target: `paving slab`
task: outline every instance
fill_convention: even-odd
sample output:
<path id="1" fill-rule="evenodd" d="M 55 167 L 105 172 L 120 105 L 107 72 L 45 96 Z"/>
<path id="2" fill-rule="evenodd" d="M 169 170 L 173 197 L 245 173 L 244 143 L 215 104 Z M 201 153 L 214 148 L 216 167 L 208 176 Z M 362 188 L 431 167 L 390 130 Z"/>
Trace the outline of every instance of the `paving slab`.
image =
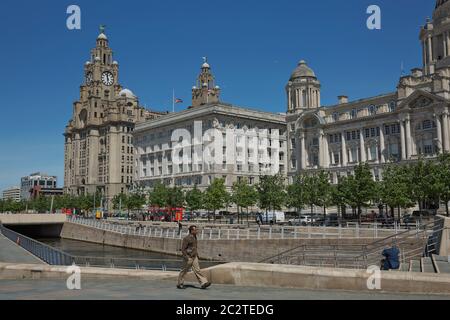
<path id="1" fill-rule="evenodd" d="M 44 264 L 44 262 L 39 259 L 0 233 L 0 262 L 9 263 L 35 264 Z"/>

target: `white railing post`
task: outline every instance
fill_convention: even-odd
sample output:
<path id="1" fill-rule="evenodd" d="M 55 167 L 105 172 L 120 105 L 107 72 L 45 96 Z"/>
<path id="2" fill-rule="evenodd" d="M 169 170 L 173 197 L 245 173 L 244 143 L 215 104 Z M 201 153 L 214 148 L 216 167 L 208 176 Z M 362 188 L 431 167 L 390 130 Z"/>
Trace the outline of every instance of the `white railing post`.
<path id="1" fill-rule="evenodd" d="M 201 239 L 203 240 L 204 238 L 204 229 L 202 229 Z"/>
<path id="2" fill-rule="evenodd" d="M 281 234 L 281 239 L 284 239 L 284 227 L 282 227 Z"/>
<path id="3" fill-rule="evenodd" d="M 269 234 L 269 239 L 272 239 L 272 227 L 270 227 Z"/>
<path id="4" fill-rule="evenodd" d="M 173 229 L 173 239 L 175 239 L 175 229 Z"/>
<path id="5" fill-rule="evenodd" d="M 170 229 L 168 227 L 166 234 L 166 238 L 169 238 L 169 233 Z"/>
<path id="6" fill-rule="evenodd" d="M 227 232 L 227 239 L 230 240 L 230 229 L 228 229 Z"/>
<path id="7" fill-rule="evenodd" d="M 239 241 L 240 237 L 240 229 L 238 229 L 237 232 L 237 238 Z"/>
<path id="8" fill-rule="evenodd" d="M 257 234 L 258 240 L 262 239 L 261 238 L 261 232 L 260 234 L 261 229 L 259 226 Z"/>
<path id="9" fill-rule="evenodd" d="M 210 241 L 212 238 L 212 228 L 210 230 L 209 237 Z"/>
<path id="10" fill-rule="evenodd" d="M 250 229 L 247 229 L 247 238 L 249 241 L 250 237 Z"/>
<path id="11" fill-rule="evenodd" d="M 218 238 L 220 241 L 221 237 L 221 230 L 219 227 L 218 232 Z"/>

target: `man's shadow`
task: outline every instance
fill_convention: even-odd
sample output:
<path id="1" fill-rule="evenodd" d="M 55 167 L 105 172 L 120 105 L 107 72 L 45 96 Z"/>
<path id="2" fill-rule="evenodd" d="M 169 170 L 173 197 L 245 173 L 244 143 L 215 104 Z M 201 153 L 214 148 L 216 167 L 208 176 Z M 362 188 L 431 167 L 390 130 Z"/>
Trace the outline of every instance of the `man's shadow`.
<path id="1" fill-rule="evenodd" d="M 204 290 L 200 288 L 202 287 L 198 287 L 194 285 L 185 285 L 183 286 L 187 289 L 193 289 Z"/>

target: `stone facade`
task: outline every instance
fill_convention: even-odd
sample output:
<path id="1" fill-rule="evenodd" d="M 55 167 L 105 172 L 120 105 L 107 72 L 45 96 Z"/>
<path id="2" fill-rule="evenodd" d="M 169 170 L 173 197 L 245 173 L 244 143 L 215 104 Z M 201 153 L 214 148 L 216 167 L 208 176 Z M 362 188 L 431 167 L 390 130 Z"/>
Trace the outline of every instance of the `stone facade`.
<path id="1" fill-rule="evenodd" d="M 8 189 L 7 189 L 2 192 L 2 200 L 11 200 L 16 202 L 20 202 L 21 200 L 21 189 L 18 187 L 12 187 Z"/>
<path id="2" fill-rule="evenodd" d="M 136 123 L 155 118 L 162 114 L 147 110 L 140 105 L 137 97 L 129 90 L 122 87 L 119 83 L 119 63 L 113 60 L 113 52 L 109 45 L 108 37 L 102 32 L 96 40 L 96 47 L 92 49 L 90 61 L 86 62 L 84 69 L 85 79 L 80 88 L 80 99 L 73 104 L 73 116 L 65 130 L 65 165 L 64 188 L 65 193 L 73 195 L 91 194 L 97 191 L 103 194 L 105 209 L 110 209 L 112 197 L 122 192 L 126 193 L 133 183 L 134 161 L 134 150 L 132 134 Z"/>
<path id="3" fill-rule="evenodd" d="M 135 146 L 136 176 L 136 181 L 140 186 L 152 188 L 158 181 L 170 186 L 176 185 L 186 188 L 191 188 L 197 185 L 203 190 L 216 178 L 225 178 L 227 187 L 231 188 L 232 184 L 240 179 L 247 178 L 250 184 L 256 184 L 260 175 L 273 165 L 277 165 L 281 174 L 286 175 L 286 127 L 285 116 L 276 114 L 243 108 L 220 102 L 211 101 L 203 104 L 198 103 L 198 89 L 194 86 L 192 107 L 184 111 L 164 116 L 154 120 L 139 124 L 133 133 Z M 202 162 L 201 164 L 174 164 L 173 157 L 174 140 L 172 141 L 174 131 L 178 129 L 185 129 L 194 138 L 196 126 L 201 126 L 199 134 L 202 138 L 209 129 L 217 129 L 224 135 L 223 144 L 218 152 L 223 152 L 223 161 L 214 164 Z M 269 138 L 268 155 L 275 149 L 279 152 L 278 164 L 271 163 L 267 164 L 255 162 L 250 163 L 248 155 L 258 154 L 253 148 L 239 147 L 240 139 L 245 139 L 248 132 L 260 132 L 265 129 L 269 137 L 276 128 L 279 134 L 279 139 L 271 144 Z M 204 63 L 197 81 L 201 84 L 205 76 L 213 80 L 209 64 Z M 225 134 L 230 131 L 237 134 L 235 138 L 236 149 L 231 150 L 231 144 Z M 193 141 L 193 148 L 199 147 L 201 154 L 208 143 L 202 140 L 197 142 Z M 232 163 L 226 160 L 227 154 L 231 153 Z"/>
<path id="4" fill-rule="evenodd" d="M 339 176 L 351 173 L 355 165 L 362 162 L 369 162 L 375 179 L 382 179 L 383 166 L 388 163 L 403 163 L 416 160 L 420 157 L 434 158 L 444 151 L 450 152 L 450 124 L 449 120 L 450 92 L 450 16 L 450 2 L 441 0 L 437 2 L 432 21 L 427 21 L 420 31 L 420 37 L 423 47 L 423 67 L 412 70 L 410 75 L 401 77 L 396 91 L 382 95 L 350 102 L 346 96 L 340 96 L 338 104 L 330 106 L 320 106 L 320 82 L 313 70 L 302 60 L 293 73 L 286 88 L 288 100 L 287 130 L 288 134 L 288 174 L 291 180 L 298 173 L 324 169 L 332 172 L 332 179 L 335 184 Z"/>

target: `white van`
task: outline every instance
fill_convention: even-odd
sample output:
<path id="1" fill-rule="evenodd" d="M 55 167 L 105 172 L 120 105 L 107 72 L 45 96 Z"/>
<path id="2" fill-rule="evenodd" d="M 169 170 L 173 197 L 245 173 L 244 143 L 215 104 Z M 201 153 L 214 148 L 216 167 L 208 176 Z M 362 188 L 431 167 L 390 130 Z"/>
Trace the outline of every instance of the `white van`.
<path id="1" fill-rule="evenodd" d="M 285 222 L 285 213 L 280 211 L 270 211 L 268 212 L 263 212 L 261 213 L 262 223 L 267 224 L 269 224 L 272 220 L 274 224 L 280 224 Z"/>

